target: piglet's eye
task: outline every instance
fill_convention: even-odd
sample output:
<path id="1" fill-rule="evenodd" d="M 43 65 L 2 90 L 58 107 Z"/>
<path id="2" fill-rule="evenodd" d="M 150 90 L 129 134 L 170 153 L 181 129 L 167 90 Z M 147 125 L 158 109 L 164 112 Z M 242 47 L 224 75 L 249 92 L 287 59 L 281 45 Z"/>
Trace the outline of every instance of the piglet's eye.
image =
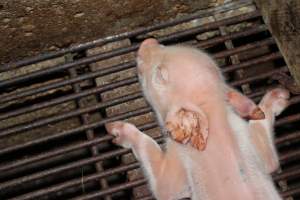
<path id="1" fill-rule="evenodd" d="M 168 81 L 168 72 L 166 68 L 164 67 L 159 67 L 159 68 L 158 72 L 161 79 L 165 81 Z"/>
<path id="2" fill-rule="evenodd" d="M 156 68 L 155 66 L 154 75 L 155 83 L 161 84 L 165 84 L 168 82 L 169 76 L 168 78 L 168 73 L 167 68 L 166 68 L 162 66 L 157 66 Z"/>

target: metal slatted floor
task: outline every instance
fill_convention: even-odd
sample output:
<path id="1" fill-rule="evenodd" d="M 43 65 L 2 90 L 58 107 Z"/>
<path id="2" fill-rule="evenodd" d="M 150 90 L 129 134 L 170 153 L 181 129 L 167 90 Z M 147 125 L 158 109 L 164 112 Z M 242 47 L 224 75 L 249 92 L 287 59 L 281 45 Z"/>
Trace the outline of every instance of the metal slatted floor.
<path id="1" fill-rule="evenodd" d="M 17 200 L 38 199 L 153 199 L 147 188 L 146 182 L 139 169 L 139 165 L 129 150 L 119 148 L 111 143 L 112 136 L 107 135 L 103 126 L 107 122 L 118 120 L 126 120 L 135 124 L 162 144 L 163 140 L 151 109 L 143 98 L 136 75 L 135 62 L 135 53 L 141 41 L 148 37 L 156 37 L 162 44 L 188 44 L 209 52 L 218 62 L 228 82 L 235 87 L 258 102 L 266 90 L 280 85 L 291 88 L 280 79 L 290 77 L 288 69 L 273 39 L 254 4 L 248 0 L 243 0 L 226 4 L 166 22 L 128 32 L 73 46 L 68 48 L 0 66 L 0 199 L 13 199 Z M 276 123 L 276 142 L 280 157 L 281 168 L 273 177 L 283 197 L 297 200 L 300 196 L 300 122 L 300 97 L 293 93 L 290 107 L 280 116 Z"/>

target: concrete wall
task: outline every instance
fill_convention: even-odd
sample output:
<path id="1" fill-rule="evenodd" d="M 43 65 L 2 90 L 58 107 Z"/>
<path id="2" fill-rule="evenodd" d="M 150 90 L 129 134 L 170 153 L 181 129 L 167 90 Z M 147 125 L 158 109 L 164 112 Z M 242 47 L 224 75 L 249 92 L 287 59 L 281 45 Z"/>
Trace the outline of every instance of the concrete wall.
<path id="1" fill-rule="evenodd" d="M 200 9 L 209 7 L 215 4 L 218 0 L 114 0 L 0 0 L 0 64 L 8 61 L 12 61 L 39 53 L 66 47 L 71 44 L 84 42 L 109 35 L 131 30 L 137 27 L 145 26 L 177 16 L 183 13 L 190 13 Z"/>

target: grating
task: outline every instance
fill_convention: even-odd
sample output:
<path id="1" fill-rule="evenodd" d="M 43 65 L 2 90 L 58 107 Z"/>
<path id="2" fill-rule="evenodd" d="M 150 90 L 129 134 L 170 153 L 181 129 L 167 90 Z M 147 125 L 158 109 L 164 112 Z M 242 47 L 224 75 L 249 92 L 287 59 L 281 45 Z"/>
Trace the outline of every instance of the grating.
<path id="1" fill-rule="evenodd" d="M 119 148 L 111 143 L 112 136 L 107 135 L 103 126 L 106 122 L 121 120 L 131 121 L 163 145 L 163 140 L 151 109 L 144 100 L 137 81 L 135 65 L 135 53 L 141 41 L 148 37 L 156 37 L 162 44 L 187 44 L 203 49 L 212 54 L 221 67 L 227 82 L 258 102 L 266 91 L 283 83 L 278 77 L 286 77 L 290 75 L 282 56 L 254 4 L 250 0 L 236 1 L 167 22 L 108 37 L 27 59 L 6 64 L 0 67 L 0 199 L 26 200 L 31 199 L 133 199 L 144 200 L 153 199 L 147 188 L 146 181 L 141 172 L 140 167 L 130 150 Z M 273 174 L 273 178 L 284 199 L 300 199 L 300 124 L 300 97 L 293 93 L 290 107 L 280 116 L 276 123 L 276 143 L 279 153 L 281 166 L 279 171 Z"/>

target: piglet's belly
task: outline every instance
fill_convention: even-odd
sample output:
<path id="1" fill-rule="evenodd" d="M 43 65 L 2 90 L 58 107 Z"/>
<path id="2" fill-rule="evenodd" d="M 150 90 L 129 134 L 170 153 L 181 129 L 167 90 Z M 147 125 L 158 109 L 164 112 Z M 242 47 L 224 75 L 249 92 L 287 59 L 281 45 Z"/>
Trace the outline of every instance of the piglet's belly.
<path id="1" fill-rule="evenodd" d="M 256 191 L 256 187 L 253 187 L 255 183 L 250 177 L 250 173 L 246 169 L 241 166 L 243 164 L 237 158 L 233 156 L 232 152 L 228 152 L 224 149 L 213 150 L 213 151 L 208 150 L 199 155 L 199 152 L 193 150 L 195 149 L 185 148 L 185 156 L 181 156 L 188 174 L 188 179 L 189 185 L 193 188 L 192 195 L 195 200 L 201 199 L 212 200 L 256 200 L 269 199 L 267 198 L 260 198 L 261 191 Z"/>

